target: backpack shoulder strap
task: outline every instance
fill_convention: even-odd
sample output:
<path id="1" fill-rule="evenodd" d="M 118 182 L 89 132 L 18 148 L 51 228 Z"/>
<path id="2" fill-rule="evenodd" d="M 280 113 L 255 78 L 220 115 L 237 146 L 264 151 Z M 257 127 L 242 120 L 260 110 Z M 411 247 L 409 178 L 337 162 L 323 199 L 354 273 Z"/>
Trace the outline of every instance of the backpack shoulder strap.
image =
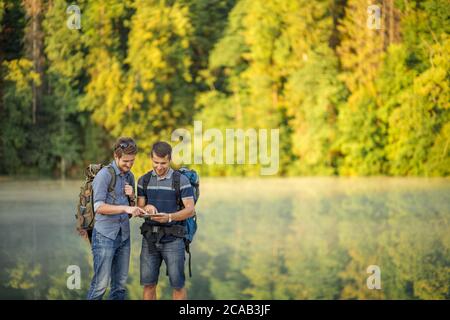
<path id="1" fill-rule="evenodd" d="M 148 203 L 147 194 L 147 190 L 151 177 L 153 170 L 151 170 L 144 175 L 143 180 L 143 186 L 144 194 L 146 202 L 147 203 Z"/>
<path id="2" fill-rule="evenodd" d="M 111 176 L 111 180 L 108 187 L 108 192 L 113 192 L 115 187 L 116 181 L 116 175 L 113 167 L 109 165 L 106 167 Z"/>
<path id="3" fill-rule="evenodd" d="M 106 166 L 106 167 L 111 176 L 111 179 L 108 188 L 108 193 L 111 193 L 114 201 L 116 200 L 115 188 L 116 180 L 116 175 L 114 169 L 111 165 Z"/>
<path id="4" fill-rule="evenodd" d="M 181 178 L 181 174 L 178 170 L 174 170 L 173 175 L 172 184 L 175 191 L 177 204 L 180 207 L 178 208 L 182 208 L 183 206 L 181 198 L 180 182 Z"/>

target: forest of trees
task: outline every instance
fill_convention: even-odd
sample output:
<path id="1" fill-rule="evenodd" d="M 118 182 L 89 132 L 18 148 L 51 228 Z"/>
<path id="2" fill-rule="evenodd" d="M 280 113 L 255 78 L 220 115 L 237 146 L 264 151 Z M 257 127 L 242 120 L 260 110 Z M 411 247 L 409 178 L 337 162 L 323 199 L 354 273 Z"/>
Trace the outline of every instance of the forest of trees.
<path id="1" fill-rule="evenodd" d="M 280 175 L 348 175 L 449 176 L 450 167 L 450 0 L 107 0 L 103 1 L 29 0 L 0 0 L 0 175 L 35 175 L 59 177 L 81 177 L 81 170 L 87 163 L 105 161 L 111 156 L 111 144 L 118 135 L 133 136 L 142 151 L 138 156 L 141 166 L 152 143 L 159 139 L 170 141 L 170 133 L 177 128 L 191 128 L 194 120 L 202 120 L 204 128 L 280 128 Z M 259 174 L 258 165 L 199 165 L 200 174 L 215 176 Z M 73 3 L 81 9 L 81 29 L 69 29 L 66 22 L 70 15 L 65 11 Z M 378 5 L 381 10 L 380 29 L 368 27 L 369 4 Z"/>

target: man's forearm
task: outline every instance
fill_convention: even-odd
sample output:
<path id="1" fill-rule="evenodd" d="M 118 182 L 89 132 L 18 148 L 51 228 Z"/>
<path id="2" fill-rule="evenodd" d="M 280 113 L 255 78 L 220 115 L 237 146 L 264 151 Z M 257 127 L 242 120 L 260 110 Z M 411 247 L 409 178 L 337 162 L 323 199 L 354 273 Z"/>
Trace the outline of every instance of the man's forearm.
<path id="1" fill-rule="evenodd" d="M 96 211 L 97 214 L 110 215 L 122 214 L 123 213 L 126 211 L 127 206 L 121 205 L 114 205 L 103 203 L 105 204 L 101 204 Z"/>
<path id="2" fill-rule="evenodd" d="M 175 213 L 172 213 L 171 215 L 172 221 L 181 221 L 185 220 L 194 215 L 194 211 L 195 207 L 193 206 L 191 207 L 187 207 Z"/>

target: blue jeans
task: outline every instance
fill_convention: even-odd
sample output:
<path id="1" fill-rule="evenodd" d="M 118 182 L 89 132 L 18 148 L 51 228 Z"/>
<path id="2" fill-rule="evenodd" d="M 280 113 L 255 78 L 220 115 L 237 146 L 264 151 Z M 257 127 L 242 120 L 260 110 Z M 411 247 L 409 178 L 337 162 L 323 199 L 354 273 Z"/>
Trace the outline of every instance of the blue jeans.
<path id="1" fill-rule="evenodd" d="M 126 292 L 125 288 L 128 275 L 130 255 L 130 241 L 129 237 L 122 241 L 122 233 L 120 230 L 115 240 L 105 237 L 94 228 L 92 238 L 92 247 L 94 267 L 94 274 L 87 297 L 88 300 L 101 300 L 108 286 L 111 281 L 111 287 L 109 299 L 114 300 L 125 300 Z"/>
<path id="2" fill-rule="evenodd" d="M 166 243 L 150 243 L 143 237 L 140 259 L 140 281 L 141 285 L 156 285 L 158 281 L 160 267 L 163 260 L 165 261 L 167 268 L 171 287 L 174 289 L 180 289 L 184 287 L 185 283 L 184 265 L 185 261 L 185 249 L 184 240 L 181 238 L 176 238 L 176 240 Z"/>

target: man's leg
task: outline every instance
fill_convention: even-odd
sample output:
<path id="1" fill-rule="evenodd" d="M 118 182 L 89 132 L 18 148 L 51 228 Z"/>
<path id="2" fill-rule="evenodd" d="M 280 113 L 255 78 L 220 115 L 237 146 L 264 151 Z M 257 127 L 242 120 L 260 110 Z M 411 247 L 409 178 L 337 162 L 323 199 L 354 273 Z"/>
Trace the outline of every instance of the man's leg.
<path id="1" fill-rule="evenodd" d="M 187 300 L 187 292 L 186 288 L 183 288 L 179 289 L 173 289 L 173 300 Z"/>
<path id="2" fill-rule="evenodd" d="M 94 274 L 91 283 L 90 288 L 87 295 L 87 300 L 101 300 L 108 286 L 111 275 L 111 270 L 112 262 L 114 254 L 114 241 L 104 236 L 99 233 L 94 229 L 93 233 L 92 242 L 92 249 L 94 265 Z"/>
<path id="3" fill-rule="evenodd" d="M 167 267 L 169 276 L 170 284 L 173 289 L 173 300 L 182 300 L 187 299 L 187 293 L 185 287 L 185 276 L 184 272 L 185 256 L 185 248 L 184 241 L 182 238 L 178 238 L 171 242 L 164 244 L 164 248 L 162 254 Z"/>
<path id="4" fill-rule="evenodd" d="M 157 296 L 156 291 L 160 267 L 162 262 L 162 258 L 160 253 L 154 244 L 148 242 L 143 236 L 140 258 L 140 283 L 144 286 L 143 293 L 143 300 L 156 300 Z"/>
<path id="5" fill-rule="evenodd" d="M 126 283 L 128 275 L 129 268 L 130 250 L 130 240 L 129 238 L 123 241 L 121 237 L 121 232 L 119 232 L 115 247 L 116 249 L 112 263 L 111 280 L 111 290 L 110 294 L 109 299 L 114 300 L 124 300 L 126 296 Z"/>
<path id="6" fill-rule="evenodd" d="M 157 286 L 156 284 L 154 285 L 144 285 L 143 298 L 145 300 L 155 300 L 157 299 L 156 290 Z"/>

